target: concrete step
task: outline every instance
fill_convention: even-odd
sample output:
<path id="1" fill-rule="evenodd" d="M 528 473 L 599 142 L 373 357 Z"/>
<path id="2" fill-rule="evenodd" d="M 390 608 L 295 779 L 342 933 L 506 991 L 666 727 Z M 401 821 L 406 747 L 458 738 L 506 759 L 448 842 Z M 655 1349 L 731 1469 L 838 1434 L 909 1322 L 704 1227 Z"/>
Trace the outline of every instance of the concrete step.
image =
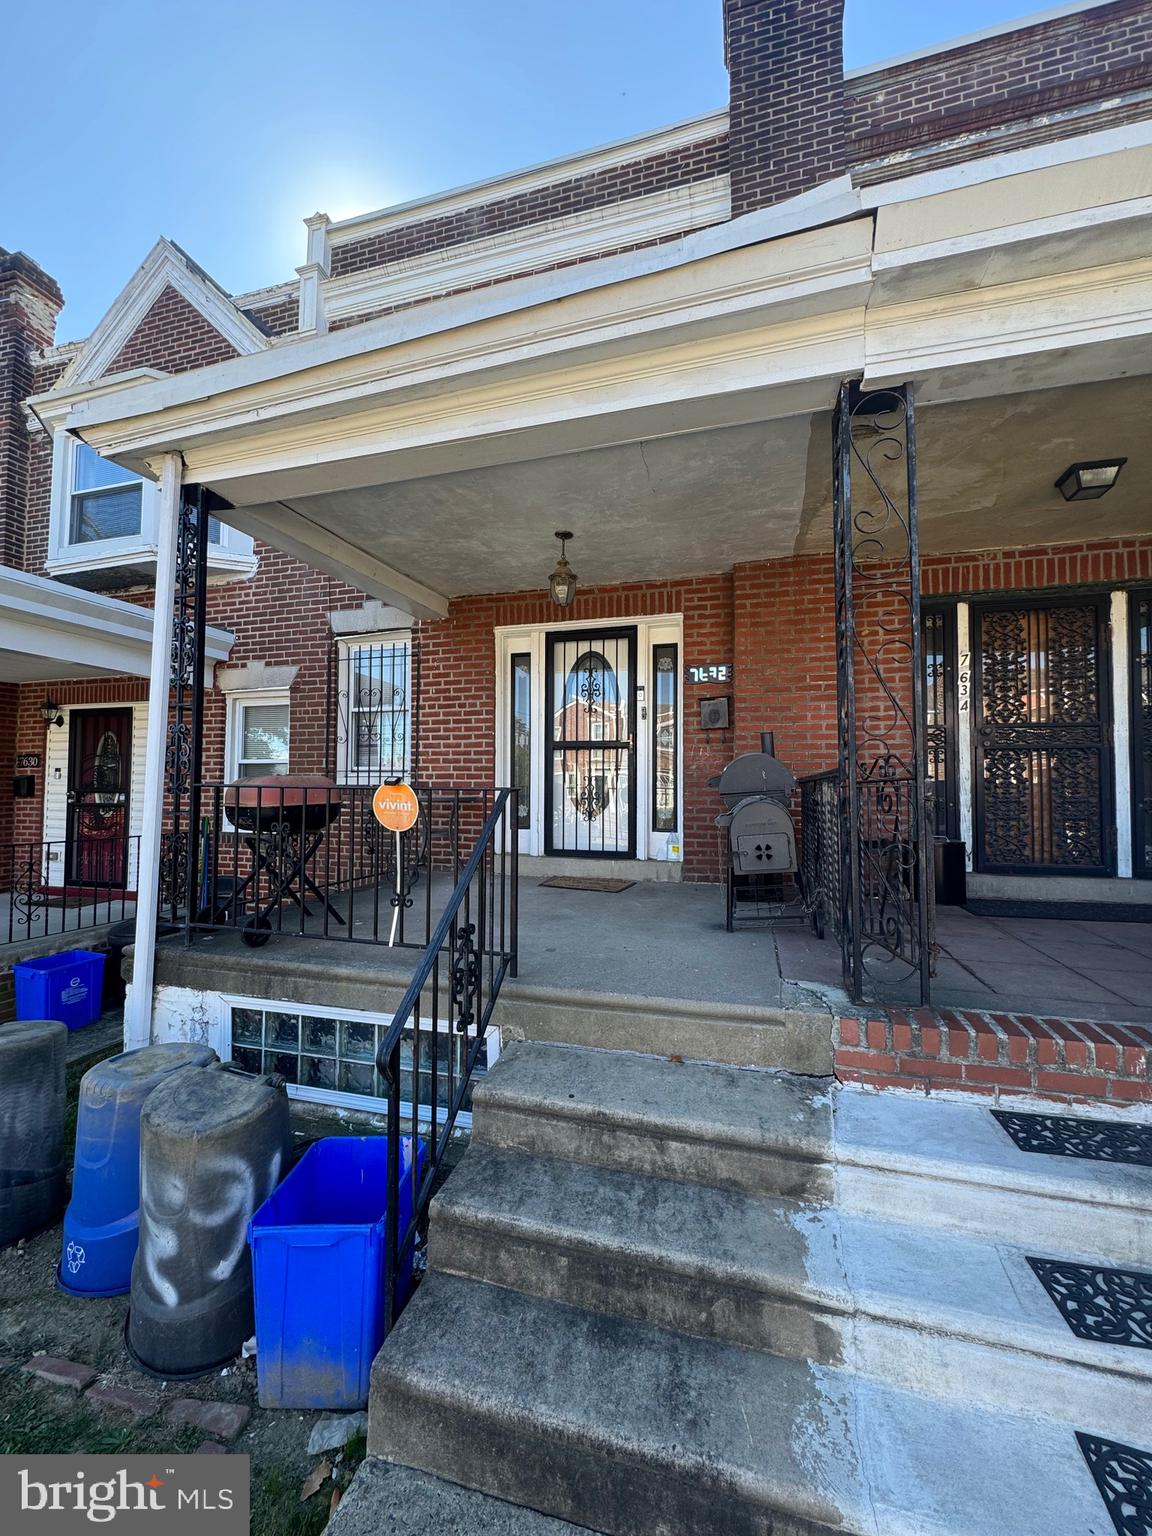
<path id="1" fill-rule="evenodd" d="M 833 1070 L 832 1016 L 829 1012 L 803 1007 L 767 1007 L 663 997 L 643 997 L 533 986 L 518 980 L 504 985 L 495 1017 L 504 1041 L 525 1040 L 680 1057 L 686 1061 L 704 1061 L 743 1067 L 776 1068 L 799 1073 L 830 1076 Z"/>
<path id="2" fill-rule="evenodd" d="M 1152 1220 L 1152 1167 L 1022 1151 L 982 1102 L 956 1102 L 912 1095 L 847 1089 L 836 1091 L 834 1113 L 835 1203 L 843 1213 L 923 1225 L 1025 1246 L 1030 1252 L 1149 1269 Z M 1100 1113 L 1090 1108 L 1084 1112 L 1092 1119 Z"/>
<path id="3" fill-rule="evenodd" d="M 373 1364 L 369 1452 L 612 1536 L 806 1536 L 825 1531 L 851 1536 L 1105 1536 L 1108 1518 L 1072 1435 L 1066 1427 L 942 1402 L 826 1367 L 705 1340 L 434 1272 L 424 1283 Z"/>
<path id="4" fill-rule="evenodd" d="M 1108 1438 L 1137 1442 L 1152 1422 L 1152 1351 L 1077 1339 L 1016 1246 L 840 1213 L 835 1209 L 474 1146 L 433 1203 L 428 1259 L 435 1270 L 720 1341 L 842 1368 L 898 1386 L 1015 1413 L 1035 1413 Z"/>
<path id="5" fill-rule="evenodd" d="M 1148 1268 L 1147 1232 L 1152 1229 L 1152 1168 L 1020 1151 L 983 1102 L 966 1103 L 832 1086 L 824 1079 L 525 1041 L 510 1047 L 474 1094 L 474 1143 L 750 1193 L 835 1203 L 843 1213 L 930 1227 L 1026 1246 L 1031 1252 Z"/>
<path id="6" fill-rule="evenodd" d="M 823 1080 L 715 1065 L 677 1062 L 661 1057 L 524 1042 L 510 1047 L 473 1094 L 473 1142 L 479 1144 L 727 1188 L 815 1199 L 831 1194 L 831 1099 Z"/>
<path id="7" fill-rule="evenodd" d="M 587 1530 L 434 1476 L 370 1456 L 362 1462 L 336 1511 L 324 1528 L 325 1536 L 436 1536 L 586 1536 Z"/>

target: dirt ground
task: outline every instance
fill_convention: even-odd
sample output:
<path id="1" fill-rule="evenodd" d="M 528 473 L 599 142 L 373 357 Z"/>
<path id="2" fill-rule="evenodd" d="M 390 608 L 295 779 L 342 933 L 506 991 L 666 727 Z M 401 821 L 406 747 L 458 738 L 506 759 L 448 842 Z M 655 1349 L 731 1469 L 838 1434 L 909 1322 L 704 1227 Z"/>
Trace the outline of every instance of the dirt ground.
<path id="1" fill-rule="evenodd" d="M 352 1442 L 338 1461 L 332 1452 L 333 1474 L 306 1503 L 299 1500 L 302 1483 L 323 1457 L 308 1457 L 306 1441 L 319 1414 L 261 1409 L 256 1402 L 256 1362 L 242 1359 L 198 1381 L 162 1384 L 141 1372 L 129 1359 L 122 1341 L 129 1298 L 83 1299 L 64 1294 L 54 1283 L 61 1245 L 60 1224 L 20 1244 L 0 1250 L 0 1454 L 69 1451 L 120 1453 L 197 1450 L 207 1437 L 201 1432 L 175 1428 L 162 1417 L 167 1404 L 179 1397 L 248 1404 L 253 1412 L 246 1428 L 228 1448 L 252 1457 L 253 1536 L 315 1536 L 327 1522 L 333 1490 L 346 1485 L 364 1452 L 363 1438 Z M 148 1419 L 133 1421 L 94 1406 L 71 1391 L 40 1384 L 19 1369 L 37 1351 L 98 1368 L 100 1382 L 151 1394 L 157 1409 Z M 293 1127 L 298 1146 L 324 1134 L 371 1134 L 381 1129 L 374 1120 L 329 1114 L 293 1104 Z M 84 1069 L 119 1048 L 114 1046 L 69 1066 L 70 1099 L 73 1104 Z"/>

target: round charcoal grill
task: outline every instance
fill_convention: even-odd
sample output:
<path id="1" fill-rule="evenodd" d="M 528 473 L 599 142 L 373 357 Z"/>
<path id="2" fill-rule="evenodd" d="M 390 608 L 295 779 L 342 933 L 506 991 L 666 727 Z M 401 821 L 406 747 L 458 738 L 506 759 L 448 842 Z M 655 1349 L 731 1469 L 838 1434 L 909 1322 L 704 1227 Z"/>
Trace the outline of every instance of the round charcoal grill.
<path id="1" fill-rule="evenodd" d="M 812 904 L 806 899 L 797 854 L 795 827 L 789 805 L 797 785 L 791 770 L 774 755 L 771 733 L 764 732 L 761 751 L 744 753 L 732 760 L 709 785 L 717 789 L 727 808 L 715 820 L 722 833 L 722 878 L 726 929 L 732 931 L 737 917 L 756 917 L 767 920 L 815 920 Z"/>

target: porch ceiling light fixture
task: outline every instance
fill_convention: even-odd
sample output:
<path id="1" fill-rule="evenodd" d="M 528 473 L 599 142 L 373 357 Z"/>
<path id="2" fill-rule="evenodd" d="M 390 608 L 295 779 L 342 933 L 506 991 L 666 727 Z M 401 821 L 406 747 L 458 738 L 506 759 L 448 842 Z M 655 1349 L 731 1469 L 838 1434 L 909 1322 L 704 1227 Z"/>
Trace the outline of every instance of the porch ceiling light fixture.
<path id="1" fill-rule="evenodd" d="M 1117 457 L 1110 460 L 1073 463 L 1054 484 L 1066 501 L 1097 499 L 1105 495 L 1115 484 L 1122 468 L 1127 462 L 1126 457 Z"/>
<path id="2" fill-rule="evenodd" d="M 40 706 L 41 717 L 48 727 L 61 727 L 64 723 L 64 716 L 60 706 L 50 699 L 46 699 Z"/>
<path id="3" fill-rule="evenodd" d="M 572 570 L 566 557 L 565 547 L 567 542 L 573 538 L 571 531 L 556 531 L 555 536 L 561 543 L 561 553 L 549 580 L 549 588 L 552 601 L 562 608 L 568 608 L 573 602 L 577 588 L 576 573 Z"/>

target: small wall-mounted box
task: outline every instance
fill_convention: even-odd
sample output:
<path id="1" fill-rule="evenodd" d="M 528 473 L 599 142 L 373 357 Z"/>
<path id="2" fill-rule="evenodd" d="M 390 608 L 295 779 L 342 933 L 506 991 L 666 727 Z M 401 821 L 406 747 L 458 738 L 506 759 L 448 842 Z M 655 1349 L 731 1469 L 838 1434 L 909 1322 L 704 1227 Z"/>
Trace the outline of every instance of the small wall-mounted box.
<path id="1" fill-rule="evenodd" d="M 31 774 L 18 775 L 13 778 L 13 798 L 35 798 L 36 786 L 35 776 Z"/>
<path id="2" fill-rule="evenodd" d="M 730 726 L 731 712 L 731 696 L 715 697 L 700 700 L 700 718 L 701 728 L 705 730 L 726 729 Z"/>

